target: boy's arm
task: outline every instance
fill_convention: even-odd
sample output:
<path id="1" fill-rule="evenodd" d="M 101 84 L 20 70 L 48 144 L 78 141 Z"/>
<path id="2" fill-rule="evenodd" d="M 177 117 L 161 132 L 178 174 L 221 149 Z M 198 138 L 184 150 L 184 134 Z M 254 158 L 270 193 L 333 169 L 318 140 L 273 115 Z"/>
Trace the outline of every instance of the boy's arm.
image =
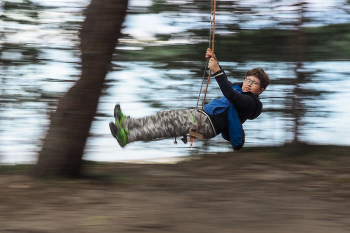
<path id="1" fill-rule="evenodd" d="M 218 74 L 217 75 L 222 73 L 227 77 L 224 71 L 219 64 L 219 63 L 215 55 L 216 54 L 213 54 L 211 49 L 209 48 L 208 48 L 205 56 L 207 60 L 208 58 L 208 67 L 214 74 Z M 232 87 L 232 83 L 227 80 L 230 84 Z"/>
<path id="2" fill-rule="evenodd" d="M 252 114 L 254 114 L 257 107 L 257 106 L 256 102 L 252 96 L 238 93 L 232 88 L 232 83 L 228 81 L 227 77 L 225 73 L 221 68 L 215 56 L 216 55 L 212 53 L 211 49 L 207 49 L 206 54 L 206 58 L 209 59 L 208 67 L 213 73 L 214 71 L 214 76 L 219 85 L 220 88 L 223 94 L 235 107 L 238 110 L 249 118 Z"/>
<path id="3" fill-rule="evenodd" d="M 227 81 L 230 85 L 232 87 L 234 84 L 227 79 L 227 76 L 225 72 L 219 64 L 220 70 L 221 72 L 220 72 L 214 73 L 214 75 L 212 76 L 216 77 L 214 76 L 219 76 L 220 74 L 222 72 L 224 76 L 225 76 Z"/>
<path id="4" fill-rule="evenodd" d="M 228 80 L 226 75 L 224 71 L 222 70 L 221 70 L 213 74 L 223 94 L 236 108 L 238 110 L 245 115 L 250 115 L 254 113 L 256 108 L 256 103 L 253 97 L 249 95 L 241 94 L 235 91 L 232 87 L 232 83 Z"/>

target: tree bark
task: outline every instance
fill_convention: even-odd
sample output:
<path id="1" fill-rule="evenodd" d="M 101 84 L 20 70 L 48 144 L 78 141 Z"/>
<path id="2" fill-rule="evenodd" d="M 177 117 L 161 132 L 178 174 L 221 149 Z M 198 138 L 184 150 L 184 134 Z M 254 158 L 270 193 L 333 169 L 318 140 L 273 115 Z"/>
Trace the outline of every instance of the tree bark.
<path id="1" fill-rule="evenodd" d="M 305 82 L 305 78 L 304 74 L 299 71 L 303 69 L 303 64 L 304 50 L 303 52 L 305 41 L 305 37 L 302 31 L 302 26 L 305 20 L 305 12 L 306 3 L 301 0 L 295 6 L 299 7 L 298 11 L 299 19 L 296 23 L 296 28 L 295 35 L 292 37 L 294 46 L 293 47 L 293 57 L 295 65 L 294 71 L 296 76 L 295 85 L 292 94 L 292 107 L 294 122 L 294 136 L 292 144 L 296 145 L 301 143 L 300 138 L 301 131 L 302 127 L 302 122 L 301 124 L 302 119 L 305 114 L 305 107 L 302 101 L 304 97 L 299 86 Z"/>
<path id="2" fill-rule="evenodd" d="M 81 41 L 82 63 L 82 71 L 81 76 L 77 83 L 62 97 L 58 104 L 57 111 L 52 115 L 49 129 L 40 152 L 38 161 L 35 172 L 40 176 L 54 176 L 77 177 L 80 173 L 81 165 L 85 144 L 89 133 L 90 127 L 97 109 L 99 98 L 107 72 L 111 62 L 113 53 L 120 35 L 121 27 L 126 15 L 128 0 L 92 0 L 86 11 L 86 18 L 82 27 L 80 37 Z"/>

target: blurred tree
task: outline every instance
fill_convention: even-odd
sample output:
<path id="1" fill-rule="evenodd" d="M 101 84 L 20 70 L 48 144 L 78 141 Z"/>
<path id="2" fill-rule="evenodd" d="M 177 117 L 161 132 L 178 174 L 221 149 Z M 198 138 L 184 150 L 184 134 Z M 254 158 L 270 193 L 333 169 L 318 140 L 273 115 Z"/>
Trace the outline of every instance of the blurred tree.
<path id="1" fill-rule="evenodd" d="M 38 176 L 58 176 L 75 177 L 79 176 L 84 147 L 88 136 L 90 127 L 96 111 L 101 90 L 110 65 L 113 53 L 116 46 L 124 18 L 125 18 L 128 0 L 92 0 L 86 11 L 86 18 L 83 24 L 81 31 L 82 72 L 79 80 L 62 98 L 58 104 L 57 110 L 51 117 L 51 123 L 46 137 L 39 155 L 39 159 L 35 171 Z"/>
<path id="2" fill-rule="evenodd" d="M 315 90 L 306 90 L 303 86 L 303 84 L 308 83 L 309 79 L 303 70 L 303 61 L 305 61 L 307 36 L 303 27 L 305 23 L 311 20 L 305 16 L 305 12 L 308 10 L 307 6 L 307 2 L 300 1 L 292 6 L 296 8 L 296 18 L 293 24 L 294 32 L 290 38 L 291 44 L 291 56 L 293 60 L 294 64 L 294 68 L 295 78 L 293 83 L 294 87 L 289 94 L 289 98 L 286 99 L 290 101 L 290 108 L 293 121 L 294 125 L 292 131 L 294 135 L 291 142 L 291 148 L 293 152 L 299 151 L 303 150 L 302 144 L 306 144 L 301 139 L 301 133 L 303 126 L 303 119 L 308 111 L 312 110 L 310 106 L 307 108 L 305 104 L 305 100 L 312 98 L 313 95 L 317 95 L 319 93 Z"/>
<path id="3" fill-rule="evenodd" d="M 13 24 L 17 26 L 22 25 L 38 25 L 39 11 L 45 9 L 45 8 L 33 2 L 28 0 L 12 2 L 10 1 L 5 1 L 2 3 L 3 7 L 3 11 L 0 16 L 0 20 L 3 21 L 4 25 L 3 29 L 0 33 L 0 38 L 2 42 L 0 48 L 0 64 L 5 65 L 22 65 L 30 63 L 38 62 L 38 56 L 40 55 L 40 51 L 37 47 L 28 45 L 29 44 L 14 42 L 6 37 L 17 34 L 18 32 L 22 32 L 26 29 L 20 30 L 14 30 L 8 25 Z"/>
<path id="4" fill-rule="evenodd" d="M 295 63 L 294 71 L 296 76 L 295 83 L 295 87 L 291 93 L 292 107 L 292 113 L 294 121 L 294 128 L 293 132 L 294 132 L 293 144 L 299 143 L 301 124 L 301 119 L 305 113 L 305 109 L 302 102 L 303 98 L 302 91 L 300 85 L 305 82 L 305 76 L 301 71 L 303 67 L 303 56 L 304 52 L 303 51 L 305 43 L 305 37 L 302 30 L 302 27 L 306 20 L 305 15 L 306 2 L 299 1 L 295 6 L 297 10 L 297 18 L 294 25 L 295 29 L 294 36 L 291 37 L 292 45 L 292 56 Z"/>
<path id="5" fill-rule="evenodd" d="M 0 113 L 0 121 L 2 126 L 7 125 L 11 120 L 13 123 L 13 118 L 6 116 L 5 112 L 9 109 L 17 108 L 26 102 L 29 98 L 24 98 L 24 95 L 18 98 L 18 94 L 13 92 L 14 87 L 10 86 L 13 81 L 13 76 L 11 76 L 12 70 L 19 70 L 18 67 L 30 64 L 37 64 L 40 62 L 38 58 L 41 52 L 40 49 L 36 48 L 35 46 L 13 40 L 18 33 L 23 33 L 26 29 L 18 30 L 13 29 L 22 25 L 38 25 L 38 12 L 44 9 L 43 7 L 29 0 L 24 0 L 22 1 L 2 1 L 0 8 L 1 13 L 0 16 L 1 25 L 0 36 Z M 28 93 L 28 91 L 18 85 L 15 89 L 22 91 L 22 93 Z M 38 93 L 38 88 L 33 86 L 32 90 L 35 88 L 33 92 Z M 0 126 L 0 132 L 1 134 L 4 128 Z M 1 160 L 1 154 L 0 156 L 0 162 Z"/>

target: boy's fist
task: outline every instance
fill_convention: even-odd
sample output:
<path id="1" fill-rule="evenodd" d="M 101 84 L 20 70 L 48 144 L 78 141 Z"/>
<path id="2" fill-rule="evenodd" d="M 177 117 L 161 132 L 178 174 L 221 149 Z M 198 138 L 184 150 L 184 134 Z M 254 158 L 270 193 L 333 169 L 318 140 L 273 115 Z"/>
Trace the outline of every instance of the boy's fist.
<path id="1" fill-rule="evenodd" d="M 206 59 L 210 59 L 212 56 L 212 51 L 209 47 L 206 51 L 205 59 L 206 57 Z"/>
<path id="2" fill-rule="evenodd" d="M 218 59 L 216 58 L 215 53 L 214 55 L 212 51 L 209 47 L 206 51 L 206 56 L 205 54 L 206 59 L 210 60 L 208 59 L 213 58 L 216 60 Z"/>
<path id="3" fill-rule="evenodd" d="M 217 61 L 213 57 L 209 59 L 209 62 L 208 67 L 212 72 L 216 73 L 216 72 L 220 71 L 220 67 Z"/>

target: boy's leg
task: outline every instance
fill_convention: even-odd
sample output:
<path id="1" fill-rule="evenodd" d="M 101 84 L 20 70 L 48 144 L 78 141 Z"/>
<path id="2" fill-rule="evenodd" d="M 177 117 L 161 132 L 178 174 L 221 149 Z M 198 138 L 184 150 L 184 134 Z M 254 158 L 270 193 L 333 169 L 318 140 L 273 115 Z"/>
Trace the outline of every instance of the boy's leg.
<path id="1" fill-rule="evenodd" d="M 128 137 L 128 142 L 137 141 L 148 141 L 159 138 L 167 138 L 187 135 L 190 130 L 196 130 L 199 117 L 199 112 L 195 109 L 184 109 L 182 110 L 161 111 L 154 115 L 142 118 L 137 119 L 129 118 L 125 119 L 123 123 L 123 127 L 128 128 L 127 139 Z M 200 129 L 199 132 L 203 134 L 204 138 L 208 139 L 214 137 L 215 135 L 208 117 L 203 114 L 202 116 Z"/>
<path id="2" fill-rule="evenodd" d="M 156 121 L 156 115 L 150 115 L 152 116 L 148 116 L 140 118 L 125 118 L 121 126 L 127 128 L 140 128 L 149 123 Z"/>

